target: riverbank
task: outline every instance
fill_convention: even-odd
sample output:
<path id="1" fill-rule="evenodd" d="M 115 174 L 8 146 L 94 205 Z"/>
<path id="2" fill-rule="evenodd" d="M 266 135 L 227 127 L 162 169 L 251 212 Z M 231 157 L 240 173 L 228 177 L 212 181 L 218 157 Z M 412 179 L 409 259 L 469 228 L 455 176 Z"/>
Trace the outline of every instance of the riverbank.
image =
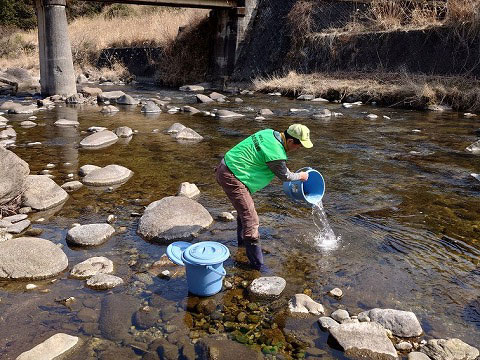
<path id="1" fill-rule="evenodd" d="M 291 71 L 285 76 L 270 76 L 253 80 L 253 90 L 261 92 L 279 92 L 284 95 L 296 97 L 300 95 L 311 95 L 324 98 L 330 101 L 349 102 L 355 102 L 360 101 L 366 104 L 376 104 L 382 106 L 422 110 L 428 109 L 437 110 L 448 108 L 460 111 L 476 112 L 480 111 L 480 81 L 476 79 L 471 79 L 464 77 L 448 77 L 387 73 L 329 73 L 301 74 Z"/>

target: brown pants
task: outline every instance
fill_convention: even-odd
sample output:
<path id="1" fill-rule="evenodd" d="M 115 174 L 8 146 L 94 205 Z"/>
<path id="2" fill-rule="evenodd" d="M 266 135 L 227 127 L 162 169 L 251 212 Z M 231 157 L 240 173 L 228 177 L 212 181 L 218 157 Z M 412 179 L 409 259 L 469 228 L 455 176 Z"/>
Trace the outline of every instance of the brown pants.
<path id="1" fill-rule="evenodd" d="M 238 180 L 225 164 L 221 163 L 216 169 L 216 180 L 223 189 L 237 212 L 237 235 L 240 246 L 243 240 L 248 243 L 256 243 L 259 239 L 259 219 L 250 193 L 247 187 L 242 182 Z"/>

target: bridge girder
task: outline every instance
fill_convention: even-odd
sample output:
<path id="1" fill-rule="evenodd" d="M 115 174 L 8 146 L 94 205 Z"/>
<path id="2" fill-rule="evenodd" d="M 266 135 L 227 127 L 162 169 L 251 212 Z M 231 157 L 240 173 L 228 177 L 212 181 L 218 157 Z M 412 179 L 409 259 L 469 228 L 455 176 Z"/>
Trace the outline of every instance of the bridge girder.
<path id="1" fill-rule="evenodd" d="M 122 4 L 147 5 L 159 6 L 182 7 L 196 8 L 215 9 L 227 9 L 236 8 L 242 0 L 84 0 L 82 1 L 89 2 L 115 3 Z"/>

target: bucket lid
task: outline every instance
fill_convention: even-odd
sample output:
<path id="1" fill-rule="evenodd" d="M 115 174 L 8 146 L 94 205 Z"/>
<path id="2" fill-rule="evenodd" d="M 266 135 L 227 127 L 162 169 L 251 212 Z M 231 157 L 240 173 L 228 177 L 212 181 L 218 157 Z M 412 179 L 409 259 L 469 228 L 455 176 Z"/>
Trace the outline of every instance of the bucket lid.
<path id="1" fill-rule="evenodd" d="M 183 252 L 182 259 L 185 262 L 195 265 L 212 265 L 221 263 L 227 259 L 230 255 L 228 248 L 224 245 L 220 243 L 211 241 L 207 241 L 194 244 L 190 246 Z"/>
<path id="2" fill-rule="evenodd" d="M 166 252 L 169 259 L 173 262 L 178 265 L 184 265 L 184 263 L 182 260 L 182 254 L 188 247 L 192 245 L 191 243 L 182 241 L 176 241 L 178 242 L 174 242 L 167 247 Z"/>

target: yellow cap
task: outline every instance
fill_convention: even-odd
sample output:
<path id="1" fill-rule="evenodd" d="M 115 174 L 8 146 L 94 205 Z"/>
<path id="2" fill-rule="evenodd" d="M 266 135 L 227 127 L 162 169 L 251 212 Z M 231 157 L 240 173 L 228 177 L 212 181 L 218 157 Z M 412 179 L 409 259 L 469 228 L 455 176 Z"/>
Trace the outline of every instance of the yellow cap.
<path id="1" fill-rule="evenodd" d="M 310 130 L 305 126 L 301 124 L 291 124 L 287 130 L 287 133 L 291 136 L 299 140 L 304 147 L 307 148 L 312 148 L 313 144 L 310 139 Z"/>

